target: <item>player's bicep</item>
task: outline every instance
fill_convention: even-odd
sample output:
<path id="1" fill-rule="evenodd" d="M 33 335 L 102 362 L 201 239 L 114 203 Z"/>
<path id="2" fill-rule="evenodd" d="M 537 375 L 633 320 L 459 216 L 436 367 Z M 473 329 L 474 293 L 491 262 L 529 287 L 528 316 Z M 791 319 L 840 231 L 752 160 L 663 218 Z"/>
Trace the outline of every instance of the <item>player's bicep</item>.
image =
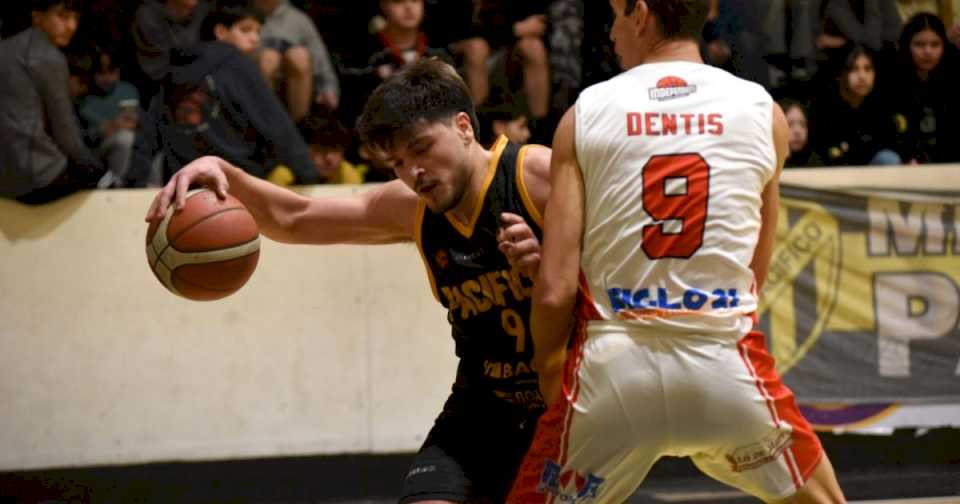
<path id="1" fill-rule="evenodd" d="M 347 244 L 383 244 L 409 241 L 413 239 L 414 218 L 416 213 L 417 196 L 399 181 L 392 181 L 355 196 L 333 198 L 311 199 L 294 221 L 294 233 L 298 242 L 318 244 L 342 243 Z"/>
<path id="2" fill-rule="evenodd" d="M 550 282 L 561 282 L 556 286 L 563 291 L 575 290 L 579 270 L 580 252 L 584 219 L 584 189 L 581 171 L 576 155 L 574 141 L 574 109 L 570 109 L 563 117 L 555 134 L 550 167 L 550 191 L 545 210 L 544 251 L 541 266 L 541 279 Z"/>

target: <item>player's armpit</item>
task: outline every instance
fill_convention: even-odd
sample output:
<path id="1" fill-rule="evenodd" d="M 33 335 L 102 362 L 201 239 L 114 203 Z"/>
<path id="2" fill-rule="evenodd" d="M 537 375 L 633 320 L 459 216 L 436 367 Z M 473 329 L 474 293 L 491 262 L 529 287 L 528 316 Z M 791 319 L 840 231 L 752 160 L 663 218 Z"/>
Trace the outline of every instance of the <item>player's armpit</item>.
<path id="1" fill-rule="evenodd" d="M 535 362 L 541 374 L 541 388 L 548 402 L 555 400 L 559 390 L 558 383 L 564 353 L 575 306 L 580 265 L 584 207 L 584 189 L 580 168 L 576 157 L 574 140 L 575 124 L 575 110 L 570 108 L 561 120 L 555 135 L 550 170 L 550 193 L 545 209 L 543 243 L 539 275 L 534 287 L 531 326 L 535 349 Z"/>
<path id="2" fill-rule="evenodd" d="M 386 244 L 412 240 L 418 197 L 398 179 L 355 196 L 311 199 L 293 219 L 290 230 L 291 235 L 297 243 L 323 244 Z"/>

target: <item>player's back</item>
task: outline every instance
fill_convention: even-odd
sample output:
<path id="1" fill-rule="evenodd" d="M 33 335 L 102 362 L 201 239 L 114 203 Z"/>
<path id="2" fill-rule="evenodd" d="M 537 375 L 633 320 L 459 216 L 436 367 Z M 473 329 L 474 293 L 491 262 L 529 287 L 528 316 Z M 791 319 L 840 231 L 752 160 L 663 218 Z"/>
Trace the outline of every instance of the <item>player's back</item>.
<path id="1" fill-rule="evenodd" d="M 775 172 L 776 155 L 772 137 L 772 98 L 762 87 L 703 64 L 673 62 L 642 65 L 584 91 L 576 104 L 576 149 L 584 180 L 586 201 L 584 247 L 581 265 L 598 308 L 604 319 L 685 330 L 736 328 L 745 323 L 743 315 L 755 312 L 757 305 L 751 262 L 761 226 L 762 190 Z"/>

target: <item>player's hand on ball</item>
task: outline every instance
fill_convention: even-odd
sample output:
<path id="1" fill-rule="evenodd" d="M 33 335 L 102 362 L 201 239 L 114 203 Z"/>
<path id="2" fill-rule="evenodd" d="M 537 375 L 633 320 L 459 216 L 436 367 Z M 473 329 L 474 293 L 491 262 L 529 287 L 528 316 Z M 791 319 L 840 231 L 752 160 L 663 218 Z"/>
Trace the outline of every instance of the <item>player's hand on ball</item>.
<path id="1" fill-rule="evenodd" d="M 521 216 L 505 212 L 501 214 L 501 226 L 497 234 L 498 248 L 506 257 L 511 266 L 517 268 L 524 274 L 534 280 L 538 273 L 540 262 L 540 243 L 532 230 Z"/>
<path id="2" fill-rule="evenodd" d="M 229 188 L 229 184 L 221 166 L 222 159 L 212 156 L 207 156 L 196 159 L 178 171 L 157 195 L 151 205 L 145 220 L 149 222 L 162 219 L 171 203 L 175 203 L 175 210 L 179 211 L 183 208 L 188 190 L 194 186 L 200 186 L 210 189 L 221 199 L 225 198 Z"/>

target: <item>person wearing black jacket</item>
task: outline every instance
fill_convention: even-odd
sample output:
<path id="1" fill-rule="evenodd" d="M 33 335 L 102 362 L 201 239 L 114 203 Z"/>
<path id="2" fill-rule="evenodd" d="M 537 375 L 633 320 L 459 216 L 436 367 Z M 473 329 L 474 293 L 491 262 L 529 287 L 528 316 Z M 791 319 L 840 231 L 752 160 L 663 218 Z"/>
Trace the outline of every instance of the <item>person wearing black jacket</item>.
<path id="1" fill-rule="evenodd" d="M 906 131 L 903 152 L 905 161 L 920 163 L 946 163 L 960 161 L 960 146 L 957 141 L 960 130 L 957 114 L 960 110 L 960 100 L 957 95 L 957 51 L 948 41 L 944 25 L 940 19 L 931 14 L 921 13 L 910 19 L 905 26 L 900 39 L 899 68 L 893 101 L 893 105 Z"/>
<path id="2" fill-rule="evenodd" d="M 811 130 L 816 148 L 827 166 L 845 165 L 852 166 L 901 164 L 901 158 L 897 151 L 900 131 L 894 113 L 887 100 L 882 99 L 875 88 L 877 74 L 871 52 L 861 46 L 856 46 L 847 54 L 844 67 L 837 80 L 837 92 L 815 103 Z"/>
<path id="3" fill-rule="evenodd" d="M 220 156 L 255 176 L 265 178 L 278 167 L 285 173 L 284 182 L 313 183 L 317 180 L 308 149 L 282 104 L 270 90 L 252 58 L 239 49 L 250 50 L 250 38 L 259 35 L 259 14 L 245 6 L 220 8 L 211 14 L 203 29 L 203 42 L 189 49 L 175 52 L 171 71 L 160 92 L 152 101 L 135 146 L 127 185 L 137 187 L 162 183 L 183 166 L 200 156 L 209 154 Z M 157 153 L 163 154 L 161 177 L 153 167 Z M 243 24 L 255 23 L 255 30 L 244 29 Z"/>

